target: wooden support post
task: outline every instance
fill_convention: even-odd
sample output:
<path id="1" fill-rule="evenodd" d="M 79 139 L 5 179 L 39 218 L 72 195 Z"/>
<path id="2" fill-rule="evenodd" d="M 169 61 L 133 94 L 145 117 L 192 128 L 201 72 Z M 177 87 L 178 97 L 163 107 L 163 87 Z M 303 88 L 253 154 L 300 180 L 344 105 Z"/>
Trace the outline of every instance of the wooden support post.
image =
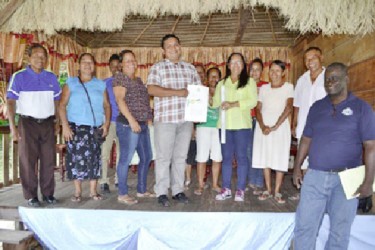
<path id="1" fill-rule="evenodd" d="M 3 158 L 2 156 L 3 164 L 3 174 L 4 186 L 8 186 L 9 184 L 9 141 L 10 135 L 8 134 L 3 134 L 2 136 L 2 140 Z"/>
<path id="2" fill-rule="evenodd" d="M 13 160 L 12 158 L 13 166 L 13 183 L 19 183 L 19 162 L 18 149 L 18 145 L 17 143 L 13 143 Z"/>

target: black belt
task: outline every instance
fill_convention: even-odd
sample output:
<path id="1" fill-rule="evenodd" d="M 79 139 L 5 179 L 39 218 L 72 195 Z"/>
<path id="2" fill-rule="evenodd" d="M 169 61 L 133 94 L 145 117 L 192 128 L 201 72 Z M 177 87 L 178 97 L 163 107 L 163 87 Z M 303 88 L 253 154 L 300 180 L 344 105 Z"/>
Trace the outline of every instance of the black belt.
<path id="1" fill-rule="evenodd" d="M 35 122 L 39 124 L 40 124 L 46 121 L 53 119 L 55 119 L 55 118 L 54 114 L 53 116 L 50 116 L 46 118 L 41 119 L 32 117 L 31 116 L 21 115 L 19 116 L 22 117 L 24 119 L 30 120 Z"/>

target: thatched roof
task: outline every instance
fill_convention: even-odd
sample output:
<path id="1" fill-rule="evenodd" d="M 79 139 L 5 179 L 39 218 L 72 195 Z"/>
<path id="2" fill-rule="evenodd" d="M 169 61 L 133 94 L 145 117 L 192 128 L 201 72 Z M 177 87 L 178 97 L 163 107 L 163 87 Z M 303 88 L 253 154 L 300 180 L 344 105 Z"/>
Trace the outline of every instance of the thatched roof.
<path id="1" fill-rule="evenodd" d="M 312 32 L 316 33 L 320 32 L 326 35 L 338 34 L 361 35 L 372 33 L 375 29 L 375 0 L 369 0 L 222 0 L 0 0 L 0 32 L 11 32 L 20 33 L 38 31 L 47 34 L 67 32 L 83 45 L 90 46 L 158 46 L 158 42 L 162 34 L 174 32 L 183 38 L 184 42 L 191 46 L 261 45 L 270 46 L 283 46 L 292 45 L 297 36 Z"/>

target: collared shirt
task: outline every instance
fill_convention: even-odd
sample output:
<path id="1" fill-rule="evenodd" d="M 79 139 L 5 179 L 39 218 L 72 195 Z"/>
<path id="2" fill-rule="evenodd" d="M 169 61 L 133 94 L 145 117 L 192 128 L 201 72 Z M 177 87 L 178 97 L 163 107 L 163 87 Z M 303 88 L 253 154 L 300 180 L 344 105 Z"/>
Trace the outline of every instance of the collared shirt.
<path id="1" fill-rule="evenodd" d="M 323 68 L 323 71 L 319 74 L 314 83 L 312 83 L 310 75 L 310 71 L 305 72 L 297 81 L 294 94 L 294 101 L 293 106 L 299 108 L 298 116 L 297 119 L 296 136 L 298 139 L 301 138 L 302 133 L 305 126 L 306 120 L 310 107 L 317 101 L 323 98 L 327 95 L 324 86 L 324 78 L 325 68 Z"/>
<path id="2" fill-rule="evenodd" d="M 220 81 L 217 86 L 215 92 L 213 99 L 213 107 L 219 107 L 223 101 L 234 102 L 239 101 L 239 107 L 234 107 L 227 110 L 225 115 L 226 129 L 231 130 L 247 129 L 252 128 L 252 120 L 249 114 L 250 110 L 256 106 L 257 102 L 257 89 L 255 81 L 251 78 L 249 78 L 248 82 L 243 88 L 238 88 L 238 80 L 234 84 L 229 76 L 228 78 Z M 225 97 L 221 97 L 221 91 L 223 85 L 225 89 Z M 222 112 L 220 110 L 220 115 L 218 123 L 218 127 L 221 128 L 221 116 Z"/>
<path id="3" fill-rule="evenodd" d="M 348 98 L 340 103 L 334 106 L 328 96 L 313 104 L 308 115 L 304 131 L 303 136 L 311 138 L 311 142 L 309 152 L 309 168 L 325 171 L 330 170 L 336 170 L 348 168 L 353 168 L 362 165 L 362 150 L 363 142 L 370 140 L 375 140 L 375 117 L 372 109 L 369 104 L 349 93 Z"/>
<path id="4" fill-rule="evenodd" d="M 95 118 L 95 124 L 94 121 L 93 113 L 91 110 L 90 104 L 86 93 L 82 85 L 77 77 L 69 77 L 66 84 L 67 84 L 69 88 L 69 94 L 70 92 L 69 101 L 67 107 L 67 117 L 69 122 L 73 122 L 77 125 L 100 126 L 103 124 L 105 116 L 103 102 L 104 104 L 103 96 L 106 90 L 105 82 L 94 77 L 88 82 L 84 83 L 91 101 L 91 105 L 94 112 Z"/>
<path id="5" fill-rule="evenodd" d="M 112 83 L 114 78 L 112 77 L 110 77 L 104 80 L 104 81 L 106 84 L 106 88 L 108 95 L 111 108 L 111 121 L 114 122 L 115 122 L 117 117 L 119 114 L 118 106 L 117 105 L 113 90 L 113 86 Z"/>
<path id="6" fill-rule="evenodd" d="M 16 72 L 12 76 L 7 93 L 7 98 L 16 100 L 16 113 L 21 115 L 30 116 L 39 119 L 44 119 L 55 114 L 55 110 L 54 101 L 60 100 L 61 90 L 56 76 L 51 72 L 43 70 L 39 73 L 33 71 L 29 65 L 26 68 Z"/>
<path id="7" fill-rule="evenodd" d="M 124 99 L 129 110 L 133 117 L 138 121 L 147 121 L 152 119 L 152 111 L 150 105 L 150 99 L 146 87 L 142 81 L 139 77 L 132 79 L 122 73 L 118 73 L 115 77 L 113 81 L 113 87 L 120 86 L 126 88 L 126 93 Z"/>
<path id="8" fill-rule="evenodd" d="M 147 85 L 157 85 L 165 88 L 178 89 L 187 89 L 187 86 L 191 84 L 201 84 L 199 76 L 194 66 L 191 64 L 181 61 L 174 63 L 167 59 L 164 60 L 153 65 L 148 76 Z M 170 96 L 172 97 L 154 97 L 154 120 L 158 122 L 171 123 L 176 123 L 185 122 L 184 118 L 186 97 Z"/>

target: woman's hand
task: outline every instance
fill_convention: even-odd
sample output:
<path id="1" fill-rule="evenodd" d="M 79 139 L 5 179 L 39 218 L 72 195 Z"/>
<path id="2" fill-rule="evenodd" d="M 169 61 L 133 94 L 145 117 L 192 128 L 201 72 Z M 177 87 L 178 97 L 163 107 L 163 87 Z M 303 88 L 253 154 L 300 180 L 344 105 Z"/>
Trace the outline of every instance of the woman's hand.
<path id="1" fill-rule="evenodd" d="M 228 109 L 232 108 L 232 103 L 227 101 L 223 101 L 225 102 L 222 102 L 221 108 L 224 110 L 228 110 Z"/>
<path id="2" fill-rule="evenodd" d="M 65 141 L 69 141 L 74 139 L 73 138 L 74 134 L 69 126 L 70 125 L 63 125 L 62 128 L 62 134 Z"/>
<path id="3" fill-rule="evenodd" d="M 265 125 L 261 127 L 261 129 L 264 135 L 267 135 L 272 131 L 270 127 Z"/>
<path id="4" fill-rule="evenodd" d="M 132 120 L 134 121 L 129 121 L 129 124 L 131 128 L 132 132 L 136 133 L 140 133 L 141 132 L 141 128 L 139 124 L 136 120 Z"/>
<path id="5" fill-rule="evenodd" d="M 103 131 L 102 136 L 103 138 L 107 136 L 108 134 L 109 126 L 103 125 L 99 128 Z"/>

